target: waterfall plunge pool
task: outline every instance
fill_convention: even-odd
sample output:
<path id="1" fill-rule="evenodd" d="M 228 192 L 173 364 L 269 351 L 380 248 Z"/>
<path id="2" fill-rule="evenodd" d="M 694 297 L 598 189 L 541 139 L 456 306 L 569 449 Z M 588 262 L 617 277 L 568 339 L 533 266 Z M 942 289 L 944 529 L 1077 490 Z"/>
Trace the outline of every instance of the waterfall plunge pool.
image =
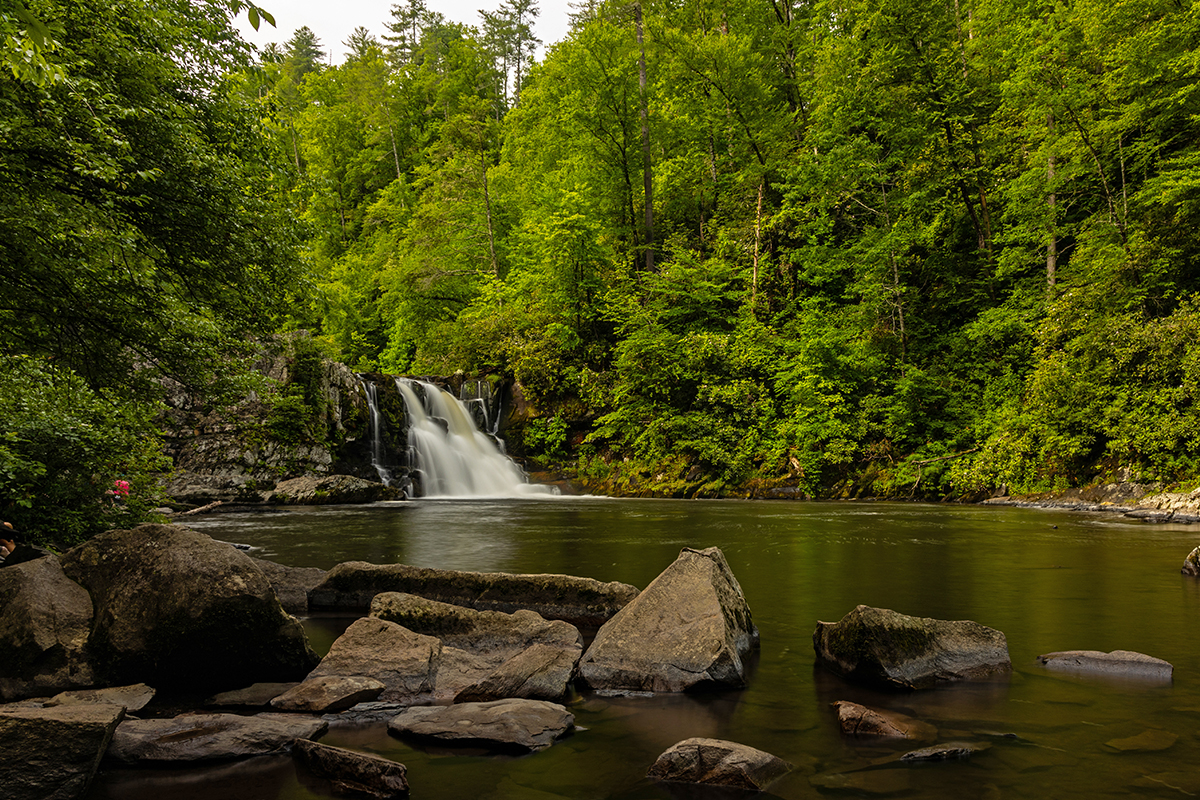
<path id="1" fill-rule="evenodd" d="M 618 800 L 712 796 L 646 781 L 645 770 L 670 744 L 694 736 L 730 739 L 765 750 L 797 765 L 765 796 L 787 798 L 898 796 L 909 798 L 1176 797 L 1200 793 L 1200 640 L 1192 636 L 1200 619 L 1200 581 L 1179 574 L 1183 558 L 1196 545 L 1197 529 L 1181 525 L 1145 525 L 1098 515 L 983 506 L 563 498 L 552 500 L 433 500 L 366 506 L 300 508 L 284 513 L 214 515 L 187 523 L 217 538 L 255 546 L 255 555 L 293 566 L 329 567 L 348 560 L 484 571 L 567 573 L 646 586 L 685 547 L 721 546 L 747 597 L 763 642 L 745 690 L 695 696 L 601 697 L 583 691 L 570 705 L 581 731 L 541 753 L 518 758 L 410 747 L 378 725 L 333 728 L 321 741 L 391 758 L 407 765 L 413 798 L 612 798 Z M 814 666 L 811 638 L 817 620 L 835 621 L 860 603 L 941 619 L 971 619 L 1005 632 L 1014 668 L 1011 678 L 903 694 L 883 694 L 855 686 Z M 285 756 L 193 769 L 103 769 L 87 798 L 91 800 L 301 800 L 334 796 Z M 898 710 L 938 726 L 941 742 L 965 739 L 992 744 L 969 760 L 906 766 L 883 763 L 914 747 L 858 741 L 840 735 L 830 702 L 848 700 Z M 1172 685 L 1103 683 L 1050 673 L 1036 664 L 1037 654 L 1066 649 L 1133 650 L 1168 660 L 1176 667 Z M 348 620 L 313 618 L 306 622 L 315 647 L 322 653 Z M 816 787 L 813 776 L 847 772 L 842 790 Z M 1121 749 L 1148 730 L 1156 749 Z"/>

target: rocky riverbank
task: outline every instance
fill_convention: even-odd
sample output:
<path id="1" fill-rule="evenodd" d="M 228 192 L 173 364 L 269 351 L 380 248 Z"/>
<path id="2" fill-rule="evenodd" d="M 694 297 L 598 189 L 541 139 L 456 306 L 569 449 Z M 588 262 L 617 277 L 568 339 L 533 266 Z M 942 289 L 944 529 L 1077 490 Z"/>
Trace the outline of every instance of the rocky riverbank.
<path id="1" fill-rule="evenodd" d="M 1192 524 L 1200 522 L 1200 488 L 1187 491 L 1165 491 L 1162 484 L 1152 483 L 1120 482 L 1067 490 L 1061 493 L 1019 496 L 999 496 L 984 500 L 983 504 L 1107 513 L 1147 522 Z"/>

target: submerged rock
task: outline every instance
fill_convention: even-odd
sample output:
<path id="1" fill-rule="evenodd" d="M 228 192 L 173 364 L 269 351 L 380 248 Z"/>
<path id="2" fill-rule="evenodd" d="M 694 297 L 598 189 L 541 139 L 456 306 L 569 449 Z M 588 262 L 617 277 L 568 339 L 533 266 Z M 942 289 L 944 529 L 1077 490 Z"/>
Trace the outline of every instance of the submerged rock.
<path id="1" fill-rule="evenodd" d="M 297 740 L 293 749 L 293 756 L 317 776 L 330 780 L 336 794 L 387 800 L 407 797 L 409 790 L 405 765 L 380 757 L 306 740 Z"/>
<path id="2" fill-rule="evenodd" d="M 659 575 L 642 593 L 602 626 L 580 663 L 580 674 L 592 688 L 676 692 L 707 688 L 745 686 L 745 657 L 758 645 L 758 633 L 741 589 L 721 551 L 716 547 L 703 550 L 684 548 L 677 560 Z"/>
<path id="3" fill-rule="evenodd" d="M 561 620 L 548 621 L 533 611 L 520 610 L 512 614 L 493 611 L 479 611 L 402 593 L 382 593 L 373 599 L 370 616 L 393 622 L 417 633 L 438 637 L 443 647 L 438 667 L 435 691 L 436 697 L 453 697 L 465 690 L 459 701 L 480 701 L 511 697 L 557 700 L 566 694 L 582 652 L 582 637 L 575 627 Z"/>
<path id="4" fill-rule="evenodd" d="M 389 732 L 398 736 L 460 747 L 479 747 L 496 751 L 521 753 L 543 750 L 574 730 L 574 716 L 563 706 L 544 701 L 521 699 L 506 699 L 483 703 L 465 703 L 448 706 L 406 708 L 388 723 Z"/>
<path id="5" fill-rule="evenodd" d="M 77 798 L 85 795 L 125 711 L 120 705 L 80 705 L 48 708 L 6 710 L 0 713 L 0 792 L 6 800 L 36 800 Z"/>
<path id="6" fill-rule="evenodd" d="M 902 755 L 899 760 L 903 762 L 930 762 L 967 759 L 976 753 L 989 749 L 992 745 L 984 743 L 947 742 L 908 752 Z"/>
<path id="7" fill-rule="evenodd" d="M 920 689 L 946 682 L 983 677 L 1012 670 L 1004 633 L 971 621 L 947 621 L 909 616 L 890 610 L 859 605 L 837 623 L 819 622 L 813 636 L 818 663 L 852 680 L 893 689 Z"/>
<path id="8" fill-rule="evenodd" d="M 1170 683 L 1173 676 L 1173 666 L 1167 661 L 1132 651 L 1117 650 L 1106 653 L 1098 651 L 1074 650 L 1039 655 L 1037 660 L 1049 670 L 1122 679 Z"/>
<path id="9" fill-rule="evenodd" d="M 1174 745 L 1178 739 L 1177 735 L 1161 729 L 1149 729 L 1133 737 L 1111 740 L 1106 742 L 1106 746 L 1120 752 L 1158 752 L 1168 749 Z"/>
<path id="10" fill-rule="evenodd" d="M 8 700 L 54 693 L 73 688 L 91 686 L 94 682 L 93 666 L 86 646 L 93 619 L 92 599 L 86 590 L 66 576 L 57 557 L 47 556 L 0 569 L 0 699 Z"/>
<path id="11" fill-rule="evenodd" d="M 323 720 L 295 715 L 269 715 L 243 716 L 231 714 L 186 714 L 170 719 L 150 719 L 126 720 L 118 726 L 107 755 L 121 762 L 175 762 L 224 760 L 290 752 L 294 740 L 315 738 L 328 728 Z"/>
<path id="12" fill-rule="evenodd" d="M 144 681 L 157 687 L 220 688 L 258 681 L 299 679 L 318 662 L 298 621 L 284 612 L 267 578 L 248 555 L 183 526 L 143 525 L 131 530 L 106 532 L 66 553 L 62 570 L 88 590 L 95 605 L 95 622 L 88 643 L 107 681 L 122 683 Z"/>
<path id="13" fill-rule="evenodd" d="M 792 769 L 792 765 L 769 753 L 739 743 L 707 738 L 692 738 L 677 743 L 661 754 L 647 773 L 647 777 L 664 781 L 703 784 L 757 791 L 765 790 L 771 783 Z"/>
<path id="14" fill-rule="evenodd" d="M 524 609 L 535 611 L 546 619 L 559 619 L 578 625 L 600 625 L 638 594 L 636 587 L 614 582 L 604 583 L 591 579 L 564 575 L 491 573 L 444 570 L 398 565 L 375 565 L 364 562 L 346 562 L 333 567 L 321 583 L 309 592 L 310 607 L 314 609 L 366 610 L 376 595 L 385 592 L 400 592 L 474 609 L 498 611 L 509 613 Z"/>
<path id="15" fill-rule="evenodd" d="M 930 724 L 893 711 L 875 709 L 848 701 L 838 701 L 832 704 L 837 711 L 839 724 L 843 734 L 848 736 L 894 738 L 919 741 L 931 741 L 937 738 L 937 728 Z"/>

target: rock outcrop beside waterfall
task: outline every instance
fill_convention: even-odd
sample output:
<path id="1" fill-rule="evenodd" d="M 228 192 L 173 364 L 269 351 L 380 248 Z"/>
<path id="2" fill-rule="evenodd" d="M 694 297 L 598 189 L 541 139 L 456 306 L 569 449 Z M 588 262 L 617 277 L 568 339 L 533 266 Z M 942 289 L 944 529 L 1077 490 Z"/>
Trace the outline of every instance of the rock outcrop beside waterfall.
<path id="1" fill-rule="evenodd" d="M 309 608 L 366 611 L 376 595 L 385 592 L 400 592 L 477 610 L 511 612 L 526 608 L 548 619 L 559 619 L 578 625 L 596 626 L 602 624 L 638 595 L 638 589 L 627 584 L 564 575 L 492 573 L 434 569 L 397 564 L 379 565 L 356 561 L 337 564 L 309 594 Z"/>

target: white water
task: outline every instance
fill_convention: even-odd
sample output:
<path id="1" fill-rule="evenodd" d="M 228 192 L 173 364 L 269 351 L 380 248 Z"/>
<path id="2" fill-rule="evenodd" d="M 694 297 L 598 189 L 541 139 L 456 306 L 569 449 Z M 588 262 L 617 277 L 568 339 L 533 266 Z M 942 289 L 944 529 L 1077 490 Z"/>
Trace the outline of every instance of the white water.
<path id="1" fill-rule="evenodd" d="M 370 415 L 371 447 L 371 463 L 378 475 L 380 482 L 390 487 L 393 476 L 390 471 L 383 466 L 383 418 L 378 406 L 377 388 L 373 382 L 363 379 L 363 385 L 366 392 L 368 407 Z"/>
<path id="2" fill-rule="evenodd" d="M 419 477 L 424 497 L 503 497 L 556 494 L 553 488 L 528 484 L 521 468 L 500 451 L 491 438 L 477 429 L 464 405 L 452 395 L 429 383 L 396 377 L 396 386 L 404 401 L 408 418 L 408 440 L 410 467 Z M 419 384 L 425 397 L 424 404 L 415 389 Z"/>

